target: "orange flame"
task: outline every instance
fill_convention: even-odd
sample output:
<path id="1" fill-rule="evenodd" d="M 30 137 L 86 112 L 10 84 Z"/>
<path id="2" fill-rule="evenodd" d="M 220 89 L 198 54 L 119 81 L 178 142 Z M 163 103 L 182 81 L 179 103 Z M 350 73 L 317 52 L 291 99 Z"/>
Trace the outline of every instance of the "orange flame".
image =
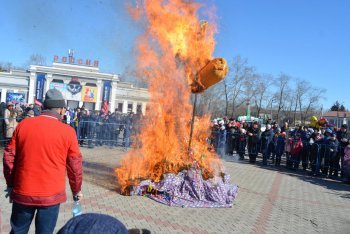
<path id="1" fill-rule="evenodd" d="M 192 112 L 192 107 L 190 100 L 191 91 L 190 86 L 195 82 L 196 74 L 211 59 L 215 44 L 214 37 L 215 25 L 198 19 L 197 14 L 200 4 L 183 0 L 164 1 L 160 0 L 144 0 L 142 5 L 129 9 L 135 19 L 146 20 L 146 31 L 138 40 L 137 44 L 138 54 L 138 61 L 137 70 L 145 78 L 149 84 L 150 100 L 147 113 L 141 127 L 141 132 L 137 139 L 141 142 L 141 148 L 133 148 L 121 162 L 120 166 L 115 171 L 122 193 L 131 185 L 137 185 L 141 180 L 150 179 L 158 183 L 164 173 L 176 173 L 192 165 L 195 160 L 201 168 L 204 178 L 210 178 L 221 171 L 221 163 L 216 155 L 208 150 L 206 139 L 210 134 L 209 124 L 210 116 L 196 117 L 194 127 L 191 152 L 188 151 L 190 130 L 190 123 Z"/>

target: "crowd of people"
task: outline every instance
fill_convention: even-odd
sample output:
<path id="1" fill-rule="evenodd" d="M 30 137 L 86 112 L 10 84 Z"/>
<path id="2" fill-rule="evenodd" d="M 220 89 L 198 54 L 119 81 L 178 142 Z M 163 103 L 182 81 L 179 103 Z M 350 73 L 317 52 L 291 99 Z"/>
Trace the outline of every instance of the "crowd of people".
<path id="1" fill-rule="evenodd" d="M 349 172 L 350 168 L 350 138 L 348 132 L 348 126 L 344 123 L 340 129 L 327 127 L 323 128 L 314 128 L 306 126 L 297 126 L 294 128 L 289 128 L 287 121 L 281 128 L 276 122 L 266 123 L 266 128 L 262 132 L 259 122 L 240 122 L 227 118 L 220 118 L 212 121 L 211 125 L 212 129 L 212 133 L 209 139 L 211 144 L 214 148 L 220 157 L 237 153 L 240 160 L 244 160 L 246 154 L 248 155 L 250 163 L 255 163 L 258 156 L 262 157 L 263 165 L 273 164 L 277 167 L 281 165 L 282 158 L 285 159 L 285 164 L 287 168 L 294 170 L 301 169 L 305 170 L 310 169 L 310 174 L 317 176 L 322 175 L 335 178 L 341 176 L 343 179 L 350 178 Z"/>
<path id="2" fill-rule="evenodd" d="M 236 153 L 239 155 L 239 159 L 243 160 L 247 154 L 251 163 L 255 163 L 258 156 L 262 157 L 263 165 L 272 164 L 279 167 L 283 158 L 288 169 L 298 170 L 301 166 L 303 170 L 311 169 L 311 174 L 332 177 L 344 176 L 347 163 L 350 163 L 350 156 L 346 156 L 350 149 L 350 138 L 348 134 L 348 126 L 344 123 L 340 129 L 332 128 L 315 128 L 304 126 L 297 126 L 291 129 L 286 122 L 281 128 L 276 122 L 267 123 L 265 129 L 261 129 L 259 122 L 242 122 L 224 117 L 212 120 L 212 133 L 209 139 L 210 143 L 218 154 L 222 157 Z M 116 109 L 113 113 L 100 111 L 90 111 L 83 107 L 74 109 L 66 109 L 62 121 L 74 128 L 80 146 L 86 145 L 90 148 L 106 145 L 110 147 L 123 146 L 125 151 L 130 146 L 132 137 L 137 135 L 142 115 L 133 113 L 123 114 Z M 10 140 L 18 124 L 24 119 L 40 115 L 42 109 L 41 105 L 27 104 L 16 104 L 10 102 L 0 104 L 0 124 L 0 143 L 4 145 Z"/>
<path id="3" fill-rule="evenodd" d="M 132 135 L 135 135 L 138 130 L 142 114 L 134 114 L 132 111 L 128 114 L 123 114 L 116 109 L 113 113 L 109 112 L 105 113 L 102 111 L 90 111 L 83 108 L 77 108 L 76 110 L 72 111 L 67 110 L 64 120 L 65 121 L 76 129 L 80 146 L 83 146 L 86 142 L 89 148 L 105 145 L 110 147 L 123 146 L 125 150 L 130 146 Z"/>
<path id="4" fill-rule="evenodd" d="M 83 107 L 81 108 L 67 108 L 63 117 L 62 121 L 75 129 L 80 146 L 86 145 L 90 148 L 105 145 L 112 147 L 117 146 L 123 146 L 125 150 L 130 146 L 132 134 L 136 134 L 142 114 L 131 113 L 127 114 L 120 113 L 117 109 L 112 113 L 109 111 L 106 113 L 102 111 L 91 111 Z M 39 116 L 42 111 L 42 105 L 19 103 L 15 104 L 11 102 L 4 103 L 4 102 L 0 104 L 0 143 L 3 147 L 11 138 L 17 125 L 24 119 Z"/>
<path id="5" fill-rule="evenodd" d="M 2 146 L 11 139 L 12 136 L 18 124 L 19 123 L 24 119 L 33 117 L 39 115 L 41 111 L 41 107 L 38 105 L 20 103 L 22 104 L 15 104 L 11 102 L 7 102 L 7 103 L 2 102 L 1 104 L 0 102 L 0 143 Z"/>

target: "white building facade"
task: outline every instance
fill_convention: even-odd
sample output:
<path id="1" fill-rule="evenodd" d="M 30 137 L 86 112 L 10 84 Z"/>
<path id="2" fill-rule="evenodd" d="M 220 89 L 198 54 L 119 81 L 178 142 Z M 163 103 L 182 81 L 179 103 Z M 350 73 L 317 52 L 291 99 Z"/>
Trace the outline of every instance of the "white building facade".
<path id="1" fill-rule="evenodd" d="M 60 90 L 66 99 L 69 108 L 85 107 L 86 109 L 95 110 L 107 109 L 112 112 L 116 109 L 124 113 L 132 112 L 136 113 L 141 112 L 145 114 L 147 103 L 149 99 L 149 94 L 147 89 L 134 87 L 131 83 L 120 82 L 118 75 L 114 74 L 100 72 L 98 66 L 89 66 L 71 63 L 61 63 L 56 61 L 50 66 L 31 65 L 29 70 L 12 70 L 8 72 L 0 72 L 0 80 L 1 102 L 9 101 L 30 103 L 43 102 L 46 91 L 54 88 Z"/>

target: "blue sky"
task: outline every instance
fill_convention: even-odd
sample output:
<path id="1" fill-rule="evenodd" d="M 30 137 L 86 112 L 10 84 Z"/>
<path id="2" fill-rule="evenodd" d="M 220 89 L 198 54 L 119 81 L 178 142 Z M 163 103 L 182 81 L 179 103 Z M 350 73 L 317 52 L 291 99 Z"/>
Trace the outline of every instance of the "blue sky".
<path id="1" fill-rule="evenodd" d="M 219 30 L 215 55 L 226 58 L 230 61 L 234 56 L 239 55 L 248 59 L 249 64 L 256 67 L 258 72 L 271 74 L 275 76 L 283 72 L 295 78 L 303 79 L 308 81 L 317 87 L 326 88 L 324 107 L 328 108 L 337 100 L 343 102 L 346 107 L 350 109 L 350 100 L 347 95 L 350 90 L 348 83 L 350 71 L 350 1 L 344 0 L 225 0 L 217 1 L 211 0 L 203 2 L 216 5 Z M 31 54 L 36 53 L 42 54 L 50 64 L 54 55 L 64 56 L 69 48 L 74 48 L 76 57 L 96 59 L 100 60 L 100 69 L 103 71 L 123 74 L 134 65 L 133 53 L 134 40 L 142 29 L 130 20 L 125 7 L 127 1 L 113 0 L 104 0 L 74 1 L 64 0 L 58 1 L 36 0 L 27 1 L 13 0 L 3 2 L 0 11 L 0 62 L 9 61 L 18 66 L 25 64 Z"/>

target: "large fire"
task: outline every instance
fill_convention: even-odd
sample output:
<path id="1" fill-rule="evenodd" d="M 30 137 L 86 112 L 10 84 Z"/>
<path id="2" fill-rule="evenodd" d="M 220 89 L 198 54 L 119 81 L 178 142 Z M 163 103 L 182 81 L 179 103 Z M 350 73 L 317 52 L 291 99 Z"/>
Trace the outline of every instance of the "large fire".
<path id="1" fill-rule="evenodd" d="M 210 134 L 209 124 L 210 116 L 196 117 L 195 119 L 191 144 L 191 150 L 189 150 L 190 122 L 193 108 L 190 101 L 191 92 L 203 92 L 197 81 L 199 71 L 212 60 L 215 43 L 214 38 L 215 24 L 204 21 L 200 21 L 197 15 L 200 4 L 184 0 L 173 0 L 169 1 L 155 0 L 144 0 L 129 10 L 135 19 L 146 23 L 146 31 L 137 41 L 138 60 L 137 69 L 140 74 L 145 77 L 149 85 L 150 99 L 147 113 L 141 127 L 141 132 L 138 137 L 141 147 L 134 147 L 121 162 L 120 166 L 115 170 L 121 192 L 127 192 L 129 187 L 139 184 L 142 180 L 149 179 L 155 182 L 160 181 L 164 173 L 177 173 L 192 166 L 195 161 L 201 169 L 202 174 L 205 179 L 218 175 L 221 171 L 221 163 L 215 153 L 209 152 L 206 139 Z"/>

